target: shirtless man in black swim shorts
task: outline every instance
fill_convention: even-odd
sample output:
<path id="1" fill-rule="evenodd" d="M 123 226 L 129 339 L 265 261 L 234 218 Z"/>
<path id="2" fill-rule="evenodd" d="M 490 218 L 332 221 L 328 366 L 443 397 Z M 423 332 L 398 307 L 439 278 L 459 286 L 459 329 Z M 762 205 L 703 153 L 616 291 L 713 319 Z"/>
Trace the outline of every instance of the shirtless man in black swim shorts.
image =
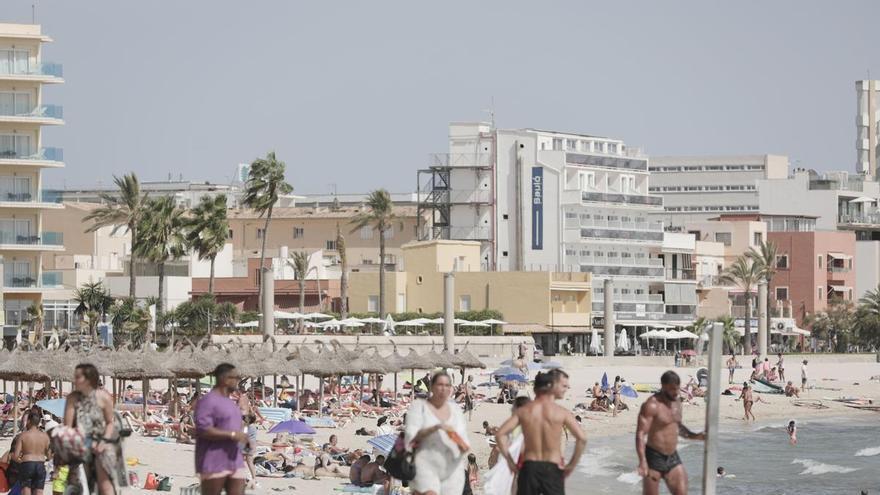
<path id="1" fill-rule="evenodd" d="M 686 495 L 688 491 L 688 480 L 686 471 L 677 452 L 678 435 L 690 439 L 705 440 L 705 433 L 693 433 L 681 423 L 682 417 L 681 404 L 679 398 L 680 378 L 674 371 L 667 371 L 661 377 L 661 390 L 648 399 L 641 407 L 638 419 L 636 437 L 636 448 L 639 460 L 638 472 L 643 478 L 643 495 L 658 495 L 660 479 L 664 479 L 669 490 L 674 495 Z"/>
<path id="2" fill-rule="evenodd" d="M 501 425 L 496 435 L 496 441 L 500 455 L 506 460 L 511 471 L 518 474 L 516 495 L 565 495 L 564 481 L 573 471 L 577 465 L 586 445 L 586 435 L 572 413 L 561 406 L 555 404 L 555 400 L 562 399 L 569 388 L 568 375 L 561 370 L 556 369 L 545 373 L 538 373 L 534 383 L 535 399 L 514 410 L 511 418 Z M 511 456 L 508 450 L 509 441 L 508 436 L 517 425 L 521 426 L 524 441 L 521 466 Z M 563 464 L 562 436 L 564 427 L 577 441 L 569 463 Z"/>

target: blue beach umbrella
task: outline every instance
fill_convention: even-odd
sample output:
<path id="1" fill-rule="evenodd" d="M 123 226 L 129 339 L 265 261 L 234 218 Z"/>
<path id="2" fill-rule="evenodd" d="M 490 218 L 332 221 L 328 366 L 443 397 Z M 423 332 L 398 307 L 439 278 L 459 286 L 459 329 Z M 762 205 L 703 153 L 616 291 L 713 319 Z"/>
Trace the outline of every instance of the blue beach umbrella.
<path id="1" fill-rule="evenodd" d="M 621 395 L 625 397 L 632 398 L 636 398 L 638 397 L 638 393 L 630 386 L 628 385 L 624 385 L 626 386 L 621 387 Z"/>
<path id="2" fill-rule="evenodd" d="M 604 372 L 601 381 L 601 387 L 603 390 L 607 390 L 609 388 L 609 384 L 607 374 L 607 372 Z"/>
<path id="3" fill-rule="evenodd" d="M 387 434 L 385 435 L 377 436 L 371 439 L 367 440 L 367 443 L 372 446 L 377 450 L 381 452 L 387 456 L 391 452 L 398 437 L 398 434 Z"/>
<path id="4" fill-rule="evenodd" d="M 66 404 L 66 399 L 63 398 L 61 399 L 41 400 L 36 403 L 37 406 L 56 417 L 63 418 Z"/>
<path id="5" fill-rule="evenodd" d="M 295 435 L 300 434 L 314 434 L 315 430 L 305 423 L 297 420 L 288 420 L 279 423 L 269 430 L 269 433 L 287 433 Z"/>

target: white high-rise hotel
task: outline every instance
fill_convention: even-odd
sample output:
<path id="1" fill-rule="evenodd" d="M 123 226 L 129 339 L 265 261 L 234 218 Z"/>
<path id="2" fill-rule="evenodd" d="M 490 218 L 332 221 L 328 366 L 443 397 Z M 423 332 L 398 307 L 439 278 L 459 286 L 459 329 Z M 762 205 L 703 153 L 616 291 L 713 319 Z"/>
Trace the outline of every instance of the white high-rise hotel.
<path id="1" fill-rule="evenodd" d="M 433 155 L 430 167 L 419 172 L 420 209 L 429 219 L 420 231 L 420 237 L 481 240 L 484 269 L 507 270 L 587 271 L 593 274 L 593 316 L 603 315 L 603 280 L 614 278 L 614 301 L 617 323 L 633 325 L 670 317 L 688 322 L 696 305 L 691 258 L 693 247 L 684 239 L 668 239 L 664 245 L 663 223 L 649 219 L 651 214 L 663 212 L 662 198 L 649 194 L 648 159 L 635 150 L 627 148 L 621 140 L 593 136 L 531 129 L 502 130 L 485 123 L 451 123 L 449 129 L 449 153 Z M 684 291 L 670 283 L 683 281 L 689 285 Z"/>
<path id="2" fill-rule="evenodd" d="M 41 45 L 52 40 L 41 32 L 40 25 L 0 24 L 0 256 L 2 260 L 2 293 L 6 325 L 13 330 L 22 320 L 28 306 L 43 303 L 45 292 L 60 285 L 60 273 L 42 271 L 42 252 L 63 250 L 61 234 L 42 231 L 42 210 L 62 207 L 41 196 L 41 171 L 45 168 L 64 167 L 60 149 L 48 147 L 43 141 L 41 130 L 43 126 L 63 124 L 61 107 L 49 104 L 43 98 L 43 85 L 63 83 L 61 65 L 48 63 L 42 59 Z"/>

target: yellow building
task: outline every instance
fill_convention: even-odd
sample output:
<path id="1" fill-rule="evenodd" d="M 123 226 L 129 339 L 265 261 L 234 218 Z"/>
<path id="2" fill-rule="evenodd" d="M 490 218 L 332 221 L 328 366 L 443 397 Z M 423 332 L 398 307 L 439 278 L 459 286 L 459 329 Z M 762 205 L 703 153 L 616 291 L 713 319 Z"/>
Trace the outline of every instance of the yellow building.
<path id="1" fill-rule="evenodd" d="M 480 242 L 437 240 L 425 242 L 414 242 L 402 246 L 404 271 L 387 272 L 386 277 L 386 311 L 391 312 L 409 312 L 434 313 L 443 311 L 444 295 L 443 279 L 446 272 L 453 272 L 455 277 L 454 310 L 459 311 L 498 310 L 509 324 L 505 326 L 505 333 L 531 333 L 546 350 L 567 341 L 577 348 L 583 344 L 583 337 L 590 332 L 591 312 L 591 281 L 589 273 L 521 272 L 480 272 Z M 356 313 L 374 312 L 378 310 L 378 273 L 354 273 L 350 277 L 348 295 L 350 311 Z"/>
<path id="2" fill-rule="evenodd" d="M 353 271 L 379 270 L 378 231 L 370 227 L 354 230 L 351 221 L 364 208 L 351 206 L 335 207 L 275 207 L 266 244 L 266 258 L 278 257 L 282 247 L 288 247 L 287 252 L 303 251 L 310 253 L 322 250 L 330 265 L 336 264 L 339 254 L 336 248 L 337 226 L 344 236 L 349 268 Z M 253 210 L 232 208 L 229 212 L 230 238 L 233 248 L 233 258 L 240 259 L 259 257 L 265 220 L 257 215 Z M 402 245 L 415 239 L 416 221 L 416 207 L 394 207 L 395 219 L 390 230 L 385 232 L 386 248 L 386 265 L 393 268 L 398 266 Z"/>
<path id="3" fill-rule="evenodd" d="M 44 210 L 61 207 L 41 195 L 41 169 L 64 167 L 61 149 L 45 147 L 42 137 L 42 126 L 63 124 L 61 107 L 44 103 L 42 96 L 43 85 L 63 82 L 60 65 L 43 61 L 41 50 L 42 44 L 53 40 L 42 33 L 40 25 L 12 24 L 0 24 L 0 255 L 3 261 L 3 308 L 5 312 L 5 333 L 13 332 L 29 306 L 43 302 L 45 291 L 59 286 L 61 282 L 56 273 L 42 271 L 43 253 L 62 250 L 62 238 L 58 233 L 45 230 L 42 224 L 42 214 Z"/>

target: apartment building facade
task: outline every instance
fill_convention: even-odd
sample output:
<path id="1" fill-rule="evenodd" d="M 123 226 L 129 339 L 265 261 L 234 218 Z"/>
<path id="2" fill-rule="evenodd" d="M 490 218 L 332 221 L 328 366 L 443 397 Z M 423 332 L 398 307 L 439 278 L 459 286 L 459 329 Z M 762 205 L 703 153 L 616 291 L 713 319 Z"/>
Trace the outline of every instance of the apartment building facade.
<path id="1" fill-rule="evenodd" d="M 759 208 L 757 181 L 763 179 L 783 179 L 788 176 L 789 160 L 785 155 L 757 155 L 705 156 L 652 156 L 650 165 L 651 181 L 649 192 L 663 198 L 663 212 L 654 217 L 662 221 L 667 228 L 680 229 L 689 222 L 704 221 L 721 214 L 758 212 Z"/>
<path id="2" fill-rule="evenodd" d="M 63 239 L 59 233 L 46 230 L 42 220 L 44 211 L 62 207 L 43 197 L 41 191 L 43 169 L 64 167 L 61 149 L 46 146 L 42 134 L 43 127 L 63 125 L 63 115 L 61 107 L 44 100 L 43 86 L 63 83 L 61 66 L 43 60 L 43 44 L 53 40 L 43 33 L 39 25 L 17 24 L 0 24 L 0 211 L 0 255 L 3 261 L 3 307 L 5 315 L 4 335 L 12 334 L 25 317 L 27 308 L 50 298 L 46 293 L 62 285 L 58 272 L 42 270 L 42 260 L 46 254 L 63 250 Z"/>
<path id="3" fill-rule="evenodd" d="M 649 193 L 649 160 L 620 140 L 580 134 L 530 129 L 501 130 L 485 123 L 452 123 L 449 127 L 449 153 L 432 155 L 429 167 L 418 174 L 419 218 L 425 219 L 419 228 L 420 239 L 472 240 L 481 243 L 480 262 L 485 269 L 507 271 L 591 272 L 594 298 L 591 314 L 600 320 L 604 310 L 603 280 L 613 278 L 615 313 L 620 324 L 644 325 L 666 319 L 666 311 L 661 292 L 652 292 L 652 286 L 663 286 L 666 280 L 663 253 L 664 233 L 662 223 L 650 217 L 662 212 L 662 198 Z"/>

